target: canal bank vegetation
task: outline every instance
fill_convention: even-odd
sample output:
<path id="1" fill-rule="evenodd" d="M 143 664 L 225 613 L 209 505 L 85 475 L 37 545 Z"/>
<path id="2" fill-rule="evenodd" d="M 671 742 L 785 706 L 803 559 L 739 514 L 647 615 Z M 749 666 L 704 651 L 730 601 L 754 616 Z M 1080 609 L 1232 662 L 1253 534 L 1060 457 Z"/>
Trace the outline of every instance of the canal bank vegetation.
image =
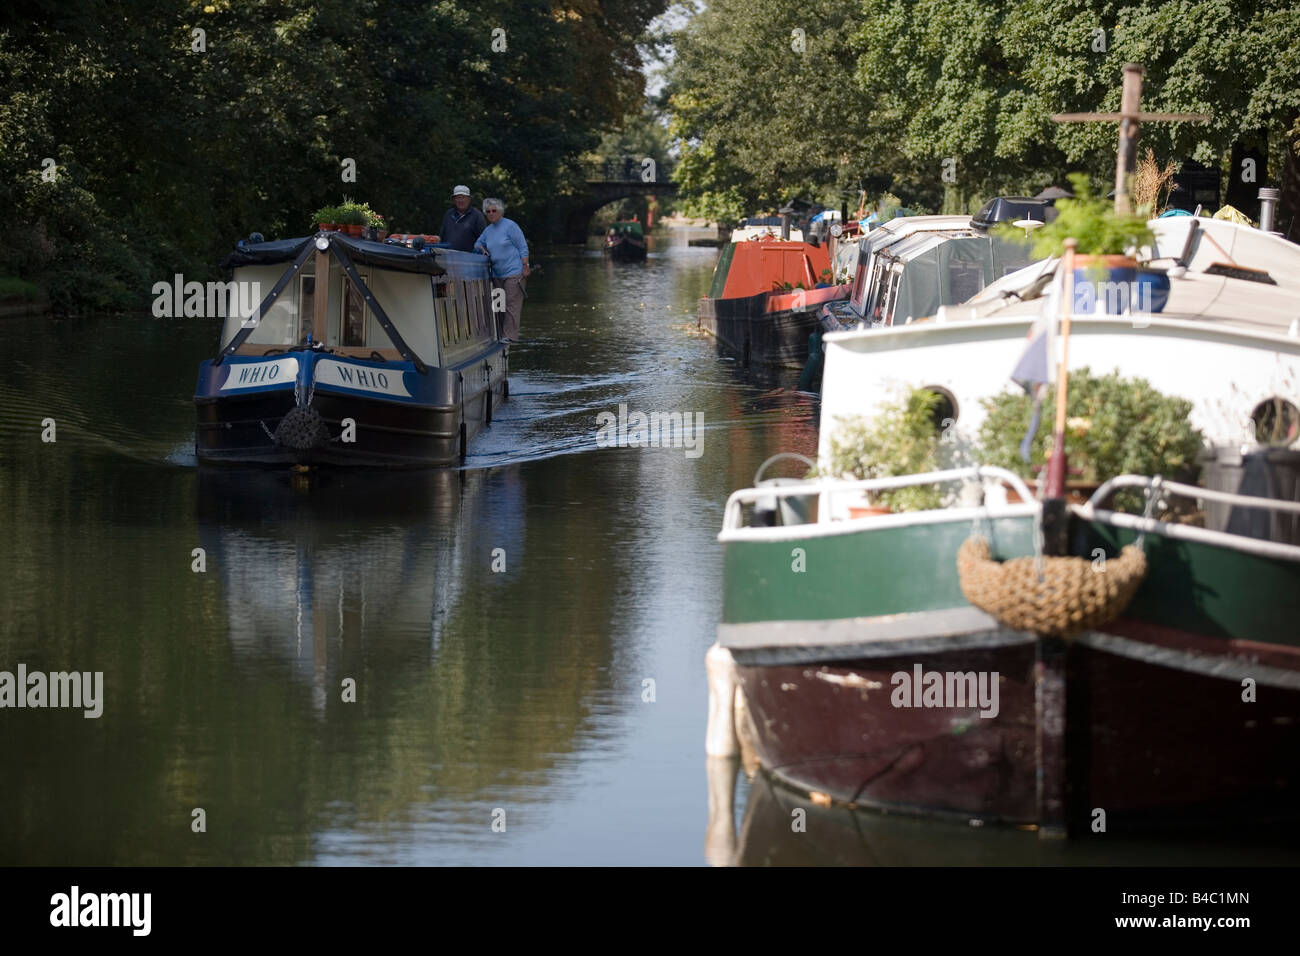
<path id="1" fill-rule="evenodd" d="M 563 221 L 562 199 L 576 188 L 578 159 L 641 108 L 645 89 L 637 43 L 667 0 L 592 0 L 500 5 L 481 0 L 448 0 L 426 4 L 301 0 L 269 5 L 146 0 L 123 13 L 95 0 L 33 6 L 0 30 L 0 206 L 7 218 L 0 236 L 0 273 L 44 288 L 56 308 L 86 310 L 145 308 L 154 282 L 178 272 L 203 281 L 235 239 L 256 230 L 270 238 L 304 234 L 315 209 L 347 192 L 386 216 L 391 229 L 435 232 L 455 184 L 468 183 L 477 197 L 496 194 L 539 239 Z"/>
<path id="2" fill-rule="evenodd" d="M 668 90 L 673 127 L 683 152 L 676 173 L 680 204 L 687 214 L 734 220 L 802 195 L 832 204 L 887 196 L 916 211 L 973 212 L 992 195 L 1033 194 L 1078 169 L 1105 183 L 1114 175 L 1115 125 L 1054 123 L 1052 113 L 1119 110 L 1121 68 L 1129 61 L 1146 65 L 1144 110 L 1212 113 L 1209 123 L 1146 123 L 1141 138 L 1161 162 L 1192 160 L 1221 171 L 1226 203 L 1238 192 L 1253 196 L 1260 185 L 1282 185 L 1280 229 L 1285 233 L 1300 207 L 1300 6 L 1295 0 L 1204 0 L 1195 4 L 1144 0 L 1120 8 L 1102 1 L 1028 3 L 1018 0 L 777 0 L 757 6 L 745 0 L 711 0 L 678 30 Z"/>

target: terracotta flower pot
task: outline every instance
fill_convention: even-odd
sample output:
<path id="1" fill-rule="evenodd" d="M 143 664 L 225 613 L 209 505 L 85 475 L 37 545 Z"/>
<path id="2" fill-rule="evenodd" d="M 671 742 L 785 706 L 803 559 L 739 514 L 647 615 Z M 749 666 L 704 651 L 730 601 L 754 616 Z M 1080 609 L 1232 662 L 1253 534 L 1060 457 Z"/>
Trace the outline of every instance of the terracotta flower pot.
<path id="1" fill-rule="evenodd" d="M 346 233 L 349 237 L 359 238 L 363 235 L 365 227 L 361 225 L 348 224 L 344 226 Z"/>
<path id="2" fill-rule="evenodd" d="M 873 506 L 850 506 L 848 510 L 851 519 L 888 514 L 893 513 L 891 508 L 884 506 L 871 505 Z"/>
<path id="3" fill-rule="evenodd" d="M 332 223 L 319 223 L 317 228 L 321 231 L 338 231 L 339 227 L 338 224 Z"/>

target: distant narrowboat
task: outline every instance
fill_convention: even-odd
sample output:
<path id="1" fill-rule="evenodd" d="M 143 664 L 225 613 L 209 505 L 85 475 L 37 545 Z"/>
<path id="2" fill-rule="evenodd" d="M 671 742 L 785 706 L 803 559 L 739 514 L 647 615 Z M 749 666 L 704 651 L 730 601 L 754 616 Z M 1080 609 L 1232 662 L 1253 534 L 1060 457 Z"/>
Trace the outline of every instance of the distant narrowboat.
<path id="1" fill-rule="evenodd" d="M 846 296 L 847 286 L 834 286 L 827 247 L 799 241 L 768 238 L 760 233 L 752 238 L 733 241 L 721 250 L 708 295 L 699 301 L 698 326 L 740 357 L 743 365 L 761 364 L 803 369 L 809 356 L 809 335 L 818 328 L 818 315 L 823 305 Z"/>
<path id="2" fill-rule="evenodd" d="M 614 223 L 606 233 L 604 245 L 605 250 L 613 259 L 628 260 L 645 260 L 647 253 L 647 244 L 641 224 L 636 221 L 620 221 Z"/>

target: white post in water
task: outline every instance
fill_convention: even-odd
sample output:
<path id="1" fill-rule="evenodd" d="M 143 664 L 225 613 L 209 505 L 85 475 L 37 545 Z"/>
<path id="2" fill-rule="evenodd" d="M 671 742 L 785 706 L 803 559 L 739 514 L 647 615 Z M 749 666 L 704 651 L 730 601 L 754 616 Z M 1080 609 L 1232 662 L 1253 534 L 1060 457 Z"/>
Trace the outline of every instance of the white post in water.
<path id="1" fill-rule="evenodd" d="M 737 693 L 737 682 L 734 660 L 730 652 L 715 643 L 706 654 L 706 668 L 709 684 L 709 713 L 706 737 L 706 754 L 711 757 L 733 757 L 739 753 L 735 721 L 735 701 Z"/>
<path id="2" fill-rule="evenodd" d="M 708 785 L 708 819 L 705 841 L 705 857 L 708 864 L 717 868 L 734 865 L 737 846 L 734 798 L 739 761 L 733 757 L 728 758 L 710 757 L 706 761 L 706 770 Z"/>

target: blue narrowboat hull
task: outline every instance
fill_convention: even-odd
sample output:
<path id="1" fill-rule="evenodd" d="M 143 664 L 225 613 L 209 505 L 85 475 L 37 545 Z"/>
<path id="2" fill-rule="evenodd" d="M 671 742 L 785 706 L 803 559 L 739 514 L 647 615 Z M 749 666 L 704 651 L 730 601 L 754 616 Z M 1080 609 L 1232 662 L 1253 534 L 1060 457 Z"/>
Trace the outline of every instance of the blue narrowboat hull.
<path id="1" fill-rule="evenodd" d="M 301 346 L 263 356 L 234 355 L 202 362 L 194 399 L 197 411 L 196 454 L 203 463 L 417 467 L 456 465 L 476 432 L 491 420 L 493 410 L 508 398 L 508 346 L 499 342 L 470 361 L 454 367 L 429 367 L 421 373 L 412 361 L 365 359 L 337 354 L 327 348 Z"/>

